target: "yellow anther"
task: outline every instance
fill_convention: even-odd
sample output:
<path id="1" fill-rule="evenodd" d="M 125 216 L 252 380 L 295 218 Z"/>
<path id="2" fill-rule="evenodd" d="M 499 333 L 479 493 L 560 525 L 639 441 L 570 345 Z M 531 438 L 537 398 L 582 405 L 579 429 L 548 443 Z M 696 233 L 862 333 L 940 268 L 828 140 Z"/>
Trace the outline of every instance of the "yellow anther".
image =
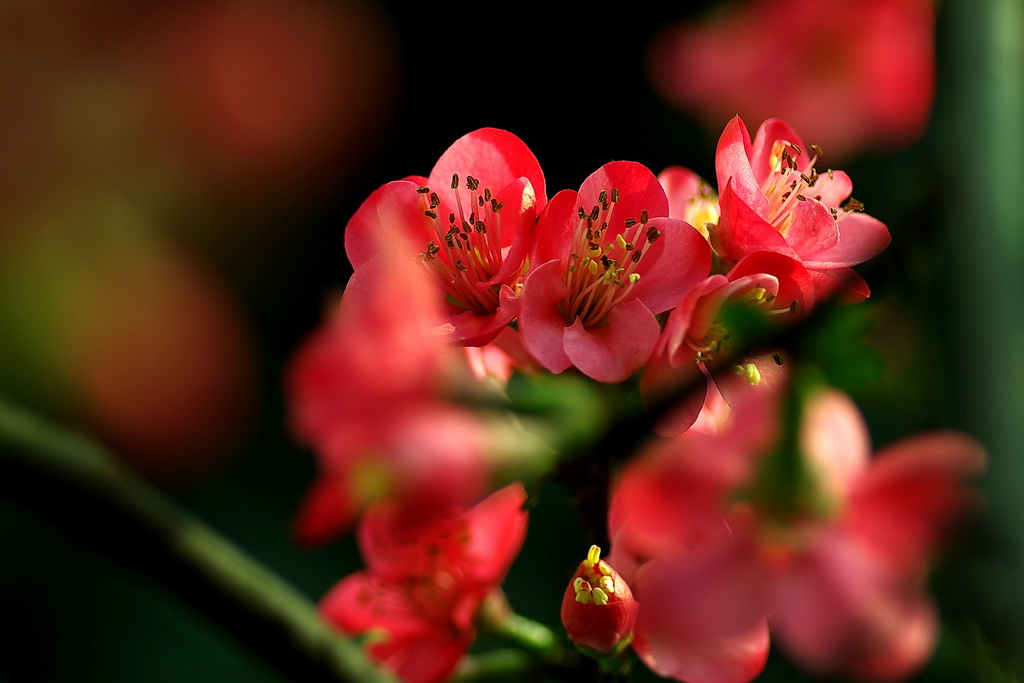
<path id="1" fill-rule="evenodd" d="M 588 254 L 593 258 L 600 258 L 603 252 L 600 246 L 596 246 L 589 249 Z"/>
<path id="2" fill-rule="evenodd" d="M 587 268 L 591 275 L 597 275 L 600 269 L 597 261 L 592 260 L 587 264 Z"/>
<path id="3" fill-rule="evenodd" d="M 627 243 L 624 237 L 623 237 L 621 233 L 616 236 L 616 242 L 619 247 L 624 250 L 627 250 Z"/>
<path id="4" fill-rule="evenodd" d="M 761 379 L 760 373 L 757 367 L 752 363 L 747 363 L 747 364 L 736 366 L 736 374 L 744 377 L 750 386 L 755 386 L 760 383 Z"/>
<path id="5" fill-rule="evenodd" d="M 629 275 L 629 279 L 631 284 L 636 284 L 641 278 L 641 277 L 640 273 L 638 273 L 634 272 Z"/>
<path id="6" fill-rule="evenodd" d="M 606 592 L 600 588 L 594 588 L 591 594 L 591 598 L 596 605 L 604 605 L 608 604 L 609 600 L 608 596 Z"/>
<path id="7" fill-rule="evenodd" d="M 583 589 L 583 584 L 587 582 L 581 577 L 577 577 L 573 583 L 574 591 L 578 593 Z"/>
<path id="8" fill-rule="evenodd" d="M 603 576 L 599 582 L 600 589 L 604 591 L 605 593 L 610 594 L 614 593 L 614 580 L 609 576 Z"/>
<path id="9" fill-rule="evenodd" d="M 585 605 L 591 603 L 591 594 L 588 592 L 582 591 L 576 593 L 575 598 L 576 602 Z"/>
<path id="10" fill-rule="evenodd" d="M 601 551 L 600 547 L 596 545 L 592 545 L 588 551 L 587 559 L 593 564 L 597 564 L 600 560 Z"/>
<path id="11" fill-rule="evenodd" d="M 607 564 L 607 563 L 602 560 L 597 563 L 597 567 L 601 574 L 605 576 L 611 576 L 611 568 Z"/>

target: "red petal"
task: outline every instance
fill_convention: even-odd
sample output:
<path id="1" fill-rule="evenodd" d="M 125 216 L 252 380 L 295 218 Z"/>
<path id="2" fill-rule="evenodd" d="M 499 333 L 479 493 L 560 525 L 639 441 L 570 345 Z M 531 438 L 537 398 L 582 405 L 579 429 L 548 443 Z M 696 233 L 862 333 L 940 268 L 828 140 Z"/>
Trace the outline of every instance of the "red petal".
<path id="1" fill-rule="evenodd" d="M 760 189 L 760 182 L 756 177 L 751 164 L 752 150 L 748 131 L 740 117 L 736 116 L 728 122 L 720 138 L 716 152 L 716 163 L 717 183 L 721 193 L 726 193 L 722 188 L 733 187 L 732 193 L 759 216 L 768 215 L 769 202 Z"/>
<path id="2" fill-rule="evenodd" d="M 720 203 L 722 214 L 715 234 L 720 251 L 725 258 L 732 260 L 738 260 L 751 253 L 762 251 L 770 251 L 798 258 L 783 236 L 743 199 L 738 195 L 731 180 L 720 197 Z"/>
<path id="3" fill-rule="evenodd" d="M 819 269 L 831 269 L 856 265 L 868 260 L 877 255 L 889 245 L 891 237 L 887 227 L 875 218 L 863 213 L 851 213 L 838 223 L 840 231 L 838 242 L 833 246 L 820 251 L 798 252 L 803 254 L 805 264 L 808 268 Z"/>
<path id="4" fill-rule="evenodd" d="M 430 173 L 428 185 L 439 194 L 451 192 L 451 182 L 453 174 L 459 174 L 460 184 L 464 189 L 467 176 L 472 176 L 479 180 L 482 188 L 486 187 L 496 194 L 518 178 L 525 177 L 531 184 L 536 194 L 538 212 L 542 210 L 546 202 L 545 180 L 539 162 L 524 142 L 512 133 L 497 128 L 482 128 L 467 134 L 455 141 L 442 155 Z"/>
<path id="5" fill-rule="evenodd" d="M 573 325 L 564 329 L 564 346 L 566 355 L 581 372 L 601 382 L 614 383 L 623 381 L 635 372 L 650 357 L 660 333 L 660 327 L 655 317 L 639 299 L 633 299 L 614 306 L 608 314 L 608 324 L 586 328 L 580 318 Z"/>
<path id="6" fill-rule="evenodd" d="M 592 206 L 600 204 L 600 192 L 608 192 L 609 198 L 613 189 L 618 189 L 619 201 L 615 207 L 606 237 L 614 239 L 614 235 L 622 231 L 624 220 L 631 217 L 639 219 L 643 210 L 651 217 L 669 216 L 669 206 L 664 190 L 652 172 L 645 166 L 636 162 L 618 161 L 605 164 L 586 179 L 579 189 L 578 205 L 582 205 L 585 211 L 589 212 Z"/>
<path id="7" fill-rule="evenodd" d="M 296 518 L 293 522 L 291 533 L 293 539 L 297 544 L 310 547 L 320 545 L 337 537 L 349 529 L 358 511 L 358 505 L 351 498 L 346 477 L 325 475 L 318 478 L 308 490 Z"/>
<path id="8" fill-rule="evenodd" d="M 565 286 L 561 276 L 561 262 L 550 261 L 537 267 L 526 279 L 520 298 L 519 330 L 524 347 L 539 364 L 554 373 L 559 373 L 571 366 L 572 362 L 564 349 L 563 341 L 567 325 L 557 306 L 566 297 Z"/>

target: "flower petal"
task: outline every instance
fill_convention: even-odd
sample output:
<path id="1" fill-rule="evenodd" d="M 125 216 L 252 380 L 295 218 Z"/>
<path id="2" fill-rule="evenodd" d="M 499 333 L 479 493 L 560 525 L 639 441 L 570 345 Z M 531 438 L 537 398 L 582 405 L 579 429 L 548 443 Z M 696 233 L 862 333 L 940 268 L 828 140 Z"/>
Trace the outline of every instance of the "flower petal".
<path id="1" fill-rule="evenodd" d="M 608 323 L 587 328 L 580 319 L 564 330 L 564 346 L 566 355 L 581 372 L 601 382 L 614 383 L 624 381 L 648 359 L 658 339 L 660 327 L 652 312 L 638 299 L 632 299 L 613 307 L 608 315 Z"/>
<path id="2" fill-rule="evenodd" d="M 560 373 L 573 364 L 566 352 L 563 343 L 566 327 L 566 323 L 557 305 L 565 298 L 565 285 L 561 276 L 561 263 L 555 259 L 539 266 L 526 278 L 520 298 L 519 330 L 524 347 L 537 362 L 551 372 Z"/>

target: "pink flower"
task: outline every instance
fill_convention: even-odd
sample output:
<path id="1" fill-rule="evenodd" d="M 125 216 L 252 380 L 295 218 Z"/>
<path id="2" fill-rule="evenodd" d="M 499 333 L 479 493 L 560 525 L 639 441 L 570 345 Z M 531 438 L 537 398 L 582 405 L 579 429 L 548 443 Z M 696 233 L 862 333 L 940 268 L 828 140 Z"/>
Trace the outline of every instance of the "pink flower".
<path id="1" fill-rule="evenodd" d="M 703 406 L 707 387 L 715 382 L 706 366 L 730 355 L 737 336 L 721 320 L 723 308 L 746 305 L 759 314 L 792 319 L 798 311 L 808 311 L 814 299 L 813 284 L 806 270 L 795 259 L 769 252 L 758 252 L 742 259 L 727 275 L 715 274 L 693 288 L 669 314 L 653 354 L 645 366 L 641 380 L 641 391 L 646 401 L 659 400 L 688 385 L 694 385 L 694 389 L 657 425 L 657 432 L 664 436 L 679 434 L 692 424 Z M 781 370 L 771 361 L 763 362 L 753 358 L 736 360 L 735 369 L 745 375 L 745 381 L 736 382 L 726 379 L 723 390 L 730 395 L 746 386 L 762 386 L 762 382 L 773 382 L 781 376 Z"/>
<path id="2" fill-rule="evenodd" d="M 546 204 L 544 177 L 536 158 L 519 138 L 503 130 L 485 128 L 470 133 L 457 140 L 440 158 L 428 177 L 412 176 L 385 184 L 367 198 L 346 226 L 345 250 L 356 272 L 382 248 L 418 258 L 433 275 L 443 307 L 442 326 L 451 341 L 472 346 L 486 344 L 517 316 L 519 278 L 533 238 L 536 217 Z"/>
<path id="3" fill-rule="evenodd" d="M 396 497 L 425 508 L 472 500 L 482 493 L 486 476 L 486 431 L 476 415 L 445 400 L 454 380 L 470 373 L 436 331 L 441 313 L 428 274 L 408 259 L 384 251 L 366 263 L 351 278 L 337 312 L 301 346 L 292 362 L 287 377 L 292 429 L 298 440 L 314 449 L 321 469 L 301 508 L 294 529 L 297 540 L 307 544 L 320 543 L 344 531 L 361 508 L 379 497 Z"/>
<path id="4" fill-rule="evenodd" d="M 759 574 L 736 559 L 745 557 L 732 541 L 730 528 L 721 508 L 721 501 L 751 476 L 754 462 L 750 455 L 766 444 L 770 425 L 746 412 L 744 429 L 730 428 L 715 437 L 690 431 L 675 440 L 658 442 L 628 466 L 616 490 L 609 513 L 609 531 L 613 545 L 609 561 L 632 588 L 639 607 L 634 632 L 633 648 L 644 663 L 657 674 L 690 683 L 742 683 L 756 677 L 766 662 L 769 646 L 764 598 L 758 593 Z M 686 457 L 679 454 L 685 443 Z"/>
<path id="5" fill-rule="evenodd" d="M 771 0 L 738 1 L 707 19 L 672 26 L 655 39 L 649 49 L 649 74 L 666 98 L 682 110 L 693 113 L 715 126 L 737 112 L 749 119 L 761 120 L 778 115 L 826 146 L 831 157 L 843 158 L 871 147 L 898 147 L 913 142 L 923 134 L 931 108 L 934 88 L 934 8 L 932 0 L 790 0 L 783 11 Z"/>
<path id="6" fill-rule="evenodd" d="M 515 484 L 502 488 L 469 510 L 454 508 L 427 517 L 392 504 L 372 506 L 360 523 L 358 541 L 368 569 L 349 575 L 331 589 L 319 606 L 325 618 L 349 635 L 367 635 L 367 653 L 389 671 L 407 683 L 433 683 L 447 679 L 475 638 L 474 620 L 481 603 L 489 593 L 500 586 L 526 535 L 527 513 L 522 509 L 526 496 L 521 485 Z"/>
<path id="7" fill-rule="evenodd" d="M 935 617 L 924 584 L 932 554 L 943 532 L 972 498 L 960 482 L 981 470 L 985 459 L 977 442 L 953 433 L 926 434 L 890 446 L 871 459 L 869 437 L 853 404 L 836 391 L 817 390 L 803 404 L 803 420 L 794 445 L 779 444 L 773 411 L 753 400 L 738 404 L 731 423 L 713 436 L 689 432 L 650 451 L 627 470 L 612 505 L 608 522 L 613 541 L 611 560 L 629 582 L 640 605 L 636 649 L 654 670 L 687 681 L 747 680 L 742 675 L 754 675 L 752 644 L 759 642 L 759 625 L 765 617 L 772 633 L 797 661 L 814 670 L 882 680 L 907 676 L 923 664 L 935 643 Z M 682 667 L 703 657 L 718 666 L 695 673 Z M 738 649 L 725 648 L 735 657 L 723 659 L 723 643 L 745 644 Z M 772 478 L 781 466 L 788 474 Z"/>
<path id="8" fill-rule="evenodd" d="M 626 379 L 647 360 L 661 330 L 655 316 L 673 306 L 684 293 L 707 275 L 710 265 L 710 250 L 699 233 L 681 220 L 667 218 L 668 204 L 664 191 L 648 168 L 634 162 L 611 162 L 586 179 L 578 192 L 563 190 L 552 199 L 538 224 L 538 237 L 530 262 L 536 264 L 526 279 L 522 294 L 519 327 L 526 350 L 545 368 L 557 374 L 573 366 L 598 381 L 615 383 Z"/>
<path id="9" fill-rule="evenodd" d="M 727 124 L 718 144 L 716 162 L 722 215 L 712 240 L 717 253 L 728 261 L 736 261 L 759 251 L 773 252 L 798 260 L 810 273 L 819 300 L 838 294 L 848 301 L 862 300 L 870 294 L 867 285 L 850 267 L 872 258 L 888 245 L 890 238 L 886 225 L 860 211 L 860 203 L 848 197 L 853 187 L 849 177 L 841 171 L 819 172 L 813 167 L 821 152 L 815 147 L 806 147 L 795 131 L 782 121 L 771 119 L 761 125 L 752 144 L 741 118 L 735 117 Z"/>

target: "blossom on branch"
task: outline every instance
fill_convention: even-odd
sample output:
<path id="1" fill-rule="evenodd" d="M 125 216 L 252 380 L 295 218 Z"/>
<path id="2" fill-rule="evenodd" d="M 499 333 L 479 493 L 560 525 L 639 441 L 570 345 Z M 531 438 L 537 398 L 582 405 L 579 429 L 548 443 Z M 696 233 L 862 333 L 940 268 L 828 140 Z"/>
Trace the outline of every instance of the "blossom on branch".
<path id="1" fill-rule="evenodd" d="M 706 241 L 693 227 L 680 220 L 667 217 L 669 205 L 664 191 L 649 169 L 635 162 L 610 162 L 587 178 L 578 192 L 565 190 L 554 196 L 539 220 L 537 241 L 529 259 L 534 264 L 523 286 L 519 324 L 524 346 L 540 365 L 557 374 L 573 366 L 599 382 L 619 382 L 628 378 L 649 358 L 661 329 L 655 316 L 671 308 L 679 298 L 708 274 L 711 255 Z"/>
<path id="2" fill-rule="evenodd" d="M 485 598 L 500 586 L 510 565 L 518 553 L 526 534 L 525 492 L 520 484 L 512 484 L 498 491 L 468 510 L 454 507 L 427 515 L 388 502 L 371 507 L 360 522 L 358 540 L 367 568 L 343 579 L 324 596 L 319 609 L 327 620 L 351 636 L 364 635 L 368 655 L 406 683 L 437 683 L 448 678 L 475 638 L 475 616 Z"/>
<path id="3" fill-rule="evenodd" d="M 721 217 L 712 237 L 714 249 L 725 261 L 736 262 L 751 254 L 766 250 L 798 260 L 808 272 L 814 284 L 817 300 L 837 295 L 850 302 L 861 301 L 869 295 L 868 285 L 850 268 L 877 255 L 889 244 L 890 236 L 885 224 L 862 212 L 862 205 L 850 197 L 853 185 L 845 172 L 828 169 L 821 173 L 814 167 L 822 153 L 817 146 L 807 147 L 791 127 L 780 120 L 769 119 L 760 126 L 752 144 L 743 120 L 735 116 L 727 125 L 718 143 L 716 165 L 720 198 Z"/>
<path id="4" fill-rule="evenodd" d="M 473 346 L 483 345 L 495 338 L 517 315 L 519 281 L 524 262 L 531 247 L 537 215 L 546 205 L 544 176 L 535 156 L 518 137 L 501 129 L 483 128 L 463 136 L 443 153 L 428 177 L 412 176 L 385 184 L 366 199 L 346 226 L 345 247 L 349 260 L 357 272 L 381 250 L 391 250 L 418 260 L 432 273 L 442 310 L 442 329 L 452 342 Z"/>

